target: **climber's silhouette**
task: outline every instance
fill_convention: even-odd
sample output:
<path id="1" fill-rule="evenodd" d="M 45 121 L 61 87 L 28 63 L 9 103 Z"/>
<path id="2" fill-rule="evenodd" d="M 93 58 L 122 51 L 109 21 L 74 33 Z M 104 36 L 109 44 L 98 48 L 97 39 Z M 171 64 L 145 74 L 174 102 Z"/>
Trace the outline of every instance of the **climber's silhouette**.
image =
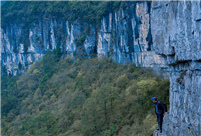
<path id="1" fill-rule="evenodd" d="M 160 132 L 161 133 L 162 133 L 162 129 L 163 115 L 166 114 L 167 114 L 167 106 L 163 103 L 158 100 L 157 99 L 156 97 L 152 97 L 152 100 L 155 105 L 155 112 L 157 116 L 158 125 L 158 129 Z"/>

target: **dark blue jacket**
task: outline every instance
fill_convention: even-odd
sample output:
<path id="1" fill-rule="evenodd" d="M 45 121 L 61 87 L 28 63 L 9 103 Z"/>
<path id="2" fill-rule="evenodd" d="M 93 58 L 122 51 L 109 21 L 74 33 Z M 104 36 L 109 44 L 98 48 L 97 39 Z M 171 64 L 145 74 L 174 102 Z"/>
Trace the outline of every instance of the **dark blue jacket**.
<path id="1" fill-rule="evenodd" d="M 167 110 L 166 107 L 159 100 L 157 100 L 157 103 L 154 103 L 155 104 L 155 112 L 156 114 L 163 114 L 168 111 Z M 158 108 L 156 109 L 156 108 Z M 159 109 L 157 110 L 157 109 Z"/>

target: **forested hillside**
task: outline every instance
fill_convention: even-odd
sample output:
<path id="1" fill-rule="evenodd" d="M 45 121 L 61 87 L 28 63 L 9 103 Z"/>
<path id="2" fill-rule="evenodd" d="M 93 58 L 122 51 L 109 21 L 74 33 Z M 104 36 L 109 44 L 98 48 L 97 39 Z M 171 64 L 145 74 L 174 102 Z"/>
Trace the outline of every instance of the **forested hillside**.
<path id="1" fill-rule="evenodd" d="M 90 1 L 86 2 L 86 1 L 81 2 L 71 1 L 40 1 L 24 1 L 18 2 L 20 1 L 11 2 L 7 1 L 2 7 L 2 27 L 4 27 L 10 23 L 24 23 L 28 25 L 29 25 L 35 21 L 36 21 L 46 15 L 46 19 L 50 18 L 66 20 L 70 21 L 70 23 L 76 20 L 85 22 L 86 23 L 96 24 L 100 25 L 100 22 L 103 16 L 113 11 L 121 6 L 122 8 L 125 7 L 125 3 L 119 2 L 112 2 Z"/>
<path id="2" fill-rule="evenodd" d="M 61 55 L 59 51 L 47 52 L 45 56 L 39 61 L 36 61 L 27 72 L 19 76 L 10 76 L 2 75 L 2 80 L 1 84 L 2 88 L 2 135 L 8 136 L 37 135 L 47 136 L 52 135 L 65 136 L 72 135 L 76 136 L 80 135 L 107 135 L 105 136 L 114 135 L 151 135 L 157 124 L 156 118 L 154 114 L 154 106 L 151 100 L 151 96 L 156 96 L 163 102 L 168 104 L 169 94 L 169 81 L 155 76 L 154 72 L 150 69 L 143 70 L 132 65 L 122 65 L 115 63 L 108 59 L 98 61 L 98 58 L 91 58 L 83 60 L 79 59 L 74 62 L 68 57 L 63 59 L 59 59 Z"/>
<path id="3" fill-rule="evenodd" d="M 200 118 L 201 112 L 201 54 L 200 46 L 201 32 L 201 1 L 118 1 L 114 2 L 106 1 L 87 1 L 83 2 L 77 1 L 54 1 L 49 2 L 37 1 L 6 1 L 1 7 L 1 72 L 6 74 L 1 76 L 2 114 L 2 135 L 11 136 L 25 136 L 29 135 L 40 136 L 80 136 L 98 135 L 102 136 L 117 135 L 123 136 L 151 135 L 157 125 L 156 117 L 154 113 L 154 106 L 151 100 L 151 96 L 155 96 L 170 107 L 168 113 L 164 118 L 162 135 L 183 135 L 187 136 L 194 135 L 200 135 L 201 122 Z M 158 72 L 162 70 L 169 72 L 169 81 L 157 76 L 149 67 Z"/>

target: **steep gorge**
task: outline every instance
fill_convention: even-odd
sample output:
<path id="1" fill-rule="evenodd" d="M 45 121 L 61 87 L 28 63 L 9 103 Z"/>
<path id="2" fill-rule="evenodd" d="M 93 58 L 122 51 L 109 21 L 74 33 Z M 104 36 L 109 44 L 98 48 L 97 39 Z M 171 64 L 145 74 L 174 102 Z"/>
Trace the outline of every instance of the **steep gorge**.
<path id="1" fill-rule="evenodd" d="M 164 116 L 163 135 L 200 135 L 199 128 L 201 124 L 201 48 L 201 1 L 182 1 L 154 2 L 128 2 L 126 7 L 110 13 L 102 17 L 100 29 L 96 29 L 91 23 L 88 35 L 83 35 L 84 24 L 76 20 L 70 24 L 68 20 L 58 20 L 45 15 L 34 23 L 31 23 L 29 29 L 23 29 L 24 24 L 17 24 L 14 22 L 1 29 L 1 63 L 7 73 L 14 74 L 22 73 L 28 69 L 34 61 L 39 60 L 49 48 L 52 52 L 59 45 L 63 54 L 68 54 L 76 59 L 76 54 L 80 54 L 84 57 L 89 57 L 95 54 L 98 58 L 109 57 L 114 61 L 120 63 L 134 63 L 138 66 L 168 69 L 170 72 L 170 109 L 168 115 Z M 79 39 L 83 40 L 79 45 Z"/>

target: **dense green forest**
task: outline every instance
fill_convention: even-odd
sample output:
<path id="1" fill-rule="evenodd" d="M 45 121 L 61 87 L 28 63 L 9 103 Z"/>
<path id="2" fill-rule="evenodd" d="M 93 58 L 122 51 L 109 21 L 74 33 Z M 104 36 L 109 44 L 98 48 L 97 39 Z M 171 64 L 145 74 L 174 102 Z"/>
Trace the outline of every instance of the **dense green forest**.
<path id="1" fill-rule="evenodd" d="M 55 19 L 67 20 L 70 22 L 69 23 L 73 21 L 78 20 L 82 21 L 86 23 L 90 23 L 98 26 L 100 25 L 100 21 L 102 17 L 110 12 L 114 11 L 119 8 L 124 8 L 126 3 L 118 1 L 114 2 L 110 1 L 91 1 L 85 2 L 87 1 L 53 1 L 24 1 L 18 2 L 20 1 L 9 1 L 11 2 L 6 2 L 2 5 L 1 9 L 2 15 L 1 19 L 2 23 L 2 27 L 4 27 L 9 24 L 13 22 L 18 23 L 22 23 L 26 24 L 26 26 L 35 21 L 37 21 L 42 18 L 46 18 L 46 19 L 50 18 Z"/>
<path id="2" fill-rule="evenodd" d="M 154 110 L 154 105 L 151 100 L 151 96 L 156 96 L 163 102 L 169 105 L 169 81 L 159 77 L 149 68 L 145 70 L 138 68 L 131 64 L 127 65 L 123 64 L 121 65 L 113 62 L 109 59 L 99 60 L 96 58 L 78 59 L 74 62 L 68 57 L 60 59 L 61 54 L 57 51 L 53 52 L 54 53 L 48 51 L 44 57 L 39 61 L 35 62 L 27 72 L 18 76 L 10 76 L 2 75 L 1 79 L 2 111 L 2 135 L 7 136 L 37 135 L 38 136 L 69 136 L 79 136 L 83 135 L 88 136 L 99 135 L 103 136 L 120 135 L 128 136 L 135 135 L 151 135 L 157 124 L 156 118 Z"/>

